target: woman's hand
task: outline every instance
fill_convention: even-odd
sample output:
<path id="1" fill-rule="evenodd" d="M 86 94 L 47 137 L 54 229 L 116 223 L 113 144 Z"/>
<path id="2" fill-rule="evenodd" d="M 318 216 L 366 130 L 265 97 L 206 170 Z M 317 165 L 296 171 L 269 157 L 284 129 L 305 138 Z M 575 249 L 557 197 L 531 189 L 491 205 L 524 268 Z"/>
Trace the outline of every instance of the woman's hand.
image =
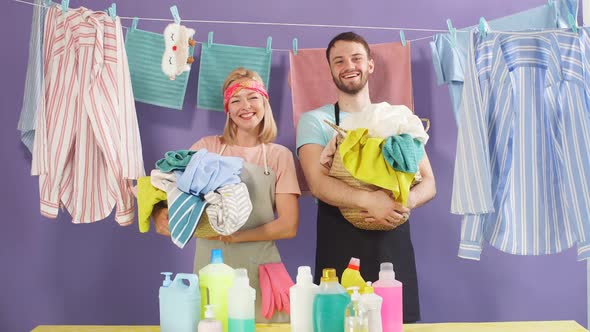
<path id="1" fill-rule="evenodd" d="M 208 240 L 212 240 L 221 241 L 227 244 L 229 243 L 233 243 L 237 242 L 235 237 L 234 234 L 236 233 L 228 235 L 227 236 L 221 235 L 207 238 Z"/>

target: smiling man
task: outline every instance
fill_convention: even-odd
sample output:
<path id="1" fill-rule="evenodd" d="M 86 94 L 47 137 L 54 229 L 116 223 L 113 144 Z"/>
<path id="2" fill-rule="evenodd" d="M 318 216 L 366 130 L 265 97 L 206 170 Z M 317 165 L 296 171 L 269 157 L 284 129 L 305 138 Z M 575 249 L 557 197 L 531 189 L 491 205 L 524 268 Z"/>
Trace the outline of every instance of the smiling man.
<path id="1" fill-rule="evenodd" d="M 338 101 L 334 104 L 329 104 L 303 114 L 299 121 L 297 129 L 297 151 L 306 180 L 313 194 L 318 200 L 316 260 L 315 265 L 315 281 L 318 282 L 323 268 L 335 268 L 340 276 L 351 257 L 361 258 L 361 272 L 365 280 L 376 281 L 378 277 L 381 262 L 392 262 L 396 273 L 396 278 L 403 283 L 403 304 L 404 322 L 414 322 L 420 319 L 417 279 L 413 247 L 410 236 L 410 223 L 406 222 L 391 231 L 369 231 L 356 228 L 344 218 L 338 207 L 359 208 L 366 212 L 367 219 L 373 222 L 390 225 L 404 221 L 408 218 L 412 209 L 420 206 L 431 200 L 436 192 L 434 178 L 426 153 L 418 166 L 424 181 L 411 189 L 406 207 L 398 203 L 385 191 L 369 192 L 354 188 L 339 180 L 328 175 L 328 170 L 320 164 L 320 154 L 332 137 L 334 132 L 323 120 L 338 124 L 350 113 L 362 111 L 370 103 L 368 79 L 375 69 L 369 46 L 363 37 L 353 32 L 344 32 L 333 38 L 326 49 L 326 55 L 334 82 L 338 89 Z"/>

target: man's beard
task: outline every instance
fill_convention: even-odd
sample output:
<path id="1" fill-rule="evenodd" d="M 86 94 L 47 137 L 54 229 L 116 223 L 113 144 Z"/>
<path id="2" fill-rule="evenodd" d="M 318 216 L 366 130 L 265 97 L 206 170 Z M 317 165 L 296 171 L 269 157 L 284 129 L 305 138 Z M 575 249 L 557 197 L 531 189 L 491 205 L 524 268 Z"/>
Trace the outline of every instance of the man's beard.
<path id="1" fill-rule="evenodd" d="M 342 82 L 340 78 L 333 75 L 332 74 L 333 80 L 338 89 L 343 92 L 350 95 L 355 95 L 359 93 L 365 86 L 366 85 L 368 80 L 366 75 L 364 74 L 366 73 L 361 73 L 361 77 L 360 75 L 361 80 L 359 84 L 356 84 L 349 86 Z"/>

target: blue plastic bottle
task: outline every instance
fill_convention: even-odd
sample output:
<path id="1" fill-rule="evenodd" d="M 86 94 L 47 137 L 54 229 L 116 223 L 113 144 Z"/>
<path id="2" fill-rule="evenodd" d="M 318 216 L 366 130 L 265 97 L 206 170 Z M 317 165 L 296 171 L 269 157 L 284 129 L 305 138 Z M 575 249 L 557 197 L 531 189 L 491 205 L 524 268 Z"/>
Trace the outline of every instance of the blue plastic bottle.
<path id="1" fill-rule="evenodd" d="M 201 300 L 199 288 L 199 281 L 197 275 L 193 274 L 178 273 L 172 282 L 170 279 L 171 272 L 162 272 L 166 277 L 159 291 L 160 321 L 160 328 L 161 332 L 192 332 L 197 331 L 198 325 L 200 318 L 200 304 Z M 188 282 L 187 286 L 184 281 Z"/>
<path id="2" fill-rule="evenodd" d="M 350 302 L 350 297 L 344 288 L 339 284 L 335 269 L 331 268 L 327 268 L 322 270 L 322 275 L 319 289 L 313 304 L 313 316 L 314 332 L 327 332 L 344 331 L 345 311 L 347 306 Z"/>

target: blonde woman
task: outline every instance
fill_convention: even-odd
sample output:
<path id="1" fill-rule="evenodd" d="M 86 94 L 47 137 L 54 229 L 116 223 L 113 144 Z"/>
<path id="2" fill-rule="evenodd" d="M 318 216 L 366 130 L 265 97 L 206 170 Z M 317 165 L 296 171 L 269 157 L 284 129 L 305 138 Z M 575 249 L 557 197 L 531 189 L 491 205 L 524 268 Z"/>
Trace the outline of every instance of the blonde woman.
<path id="1" fill-rule="evenodd" d="M 237 68 L 230 73 L 223 84 L 224 104 L 227 117 L 223 135 L 204 137 L 192 145 L 191 150 L 204 149 L 225 156 L 242 157 L 244 161 L 241 178 L 248 188 L 253 209 L 247 222 L 240 230 L 229 236 L 221 236 L 209 239 L 197 238 L 194 266 L 195 273 L 209 263 L 211 249 L 222 249 L 225 263 L 235 268 L 247 268 L 251 286 L 256 289 L 256 322 L 267 322 L 260 313 L 261 297 L 258 274 L 259 264 L 281 262 L 281 257 L 273 240 L 292 238 L 296 235 L 298 226 L 298 199 L 300 193 L 293 156 L 289 149 L 273 142 L 277 134 L 277 129 L 269 102 L 268 94 L 261 78 L 257 73 L 243 68 Z M 168 212 L 165 208 L 154 212 L 156 228 L 160 234 L 169 235 L 168 226 Z M 284 322 L 289 320 L 287 314 L 275 312 L 270 322 Z"/>

